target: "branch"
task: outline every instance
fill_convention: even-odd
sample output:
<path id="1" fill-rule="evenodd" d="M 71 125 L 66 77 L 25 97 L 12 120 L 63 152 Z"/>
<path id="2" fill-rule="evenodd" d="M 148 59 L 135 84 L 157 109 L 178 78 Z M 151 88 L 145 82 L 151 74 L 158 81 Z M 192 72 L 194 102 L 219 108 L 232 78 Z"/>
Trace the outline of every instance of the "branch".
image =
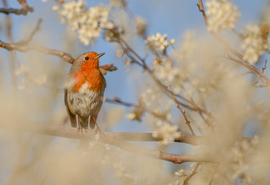
<path id="1" fill-rule="evenodd" d="M 10 125 L 0 125 L 1 128 L 11 129 L 24 131 L 33 133 L 37 133 L 41 134 L 61 137 L 75 139 L 80 139 L 82 138 L 82 134 L 75 128 L 70 127 L 56 126 L 41 124 L 30 124 L 26 125 L 21 125 L 23 126 L 18 125 L 14 126 Z M 128 141 L 159 141 L 159 139 L 153 137 L 151 133 L 145 133 L 125 132 L 102 132 L 106 135 L 106 139 L 111 140 L 115 140 L 115 138 Z M 179 142 L 189 144 L 196 146 L 198 145 L 197 141 L 195 140 L 199 140 L 201 144 L 207 144 L 211 143 L 211 139 L 209 137 L 197 136 L 196 137 L 185 133 L 180 131 L 181 135 L 180 137 L 175 139 L 175 142 Z M 93 139 L 95 132 L 95 131 L 90 129 L 86 131 L 88 132 L 87 133 L 83 133 L 83 138 L 88 139 Z"/>
<path id="2" fill-rule="evenodd" d="M 200 155 L 179 155 L 167 153 L 163 152 L 158 150 L 148 149 L 134 145 L 122 140 L 118 140 L 115 142 L 108 142 L 106 143 L 111 144 L 120 148 L 121 149 L 129 152 L 138 154 L 153 158 L 159 159 L 167 161 L 172 162 L 175 164 L 180 164 L 184 162 L 210 162 L 207 158 Z"/>
<path id="3" fill-rule="evenodd" d="M 4 7 L 6 8 L 0 8 L 0 12 L 7 14 L 13 13 L 19 15 L 27 15 L 28 12 L 32 12 L 35 10 L 31 7 L 29 7 L 26 1 L 27 0 L 18 0 L 18 2 L 22 5 L 22 9 L 17 9 L 9 8 L 8 10 L 6 1 L 4 1 Z"/>
<path id="4" fill-rule="evenodd" d="M 53 49 L 49 49 L 41 46 L 33 45 L 20 45 L 7 43 L 3 42 L 0 39 L 0 47 L 4 48 L 10 51 L 17 50 L 15 51 L 26 52 L 33 50 L 41 52 L 48 55 L 52 55 L 57 56 L 63 59 L 63 60 L 72 64 L 74 62 L 74 58 L 69 54 L 68 54 L 63 51 L 61 51 Z M 118 69 L 112 64 L 110 64 L 108 65 L 100 66 L 100 68 L 102 68 L 106 70 L 107 71 L 114 71 Z M 30 36 L 31 38 L 31 35 Z"/>
<path id="5" fill-rule="evenodd" d="M 33 12 L 34 10 L 34 8 L 30 7 L 26 8 L 28 9 L 21 9 L 5 8 L 0 8 L 0 12 L 6 14 L 13 14 L 11 13 L 18 15 L 27 15 L 29 11 L 30 12 Z"/>
<path id="6" fill-rule="evenodd" d="M 152 137 L 152 133 L 124 133 L 102 132 L 105 134 L 105 138 L 101 136 L 101 141 L 118 147 L 123 150 L 134 153 L 154 158 L 172 162 L 176 164 L 180 164 L 184 162 L 210 162 L 206 157 L 199 155 L 179 155 L 167 153 L 157 150 L 148 149 L 138 146 L 132 145 L 125 140 L 132 141 L 157 141 L 157 139 Z M 95 136 L 95 130 L 88 130 L 82 134 L 75 128 L 67 127 L 53 126 L 42 124 L 15 125 L 7 124 L 5 125 L 1 125 L 2 128 L 7 129 L 11 129 L 15 130 L 41 134 L 62 137 L 66 138 L 81 139 L 92 139 L 93 140 Z M 184 135 L 176 139 L 177 142 L 182 142 L 192 144 L 194 144 L 194 137 L 190 135 Z M 202 137 L 202 142 L 209 142 L 209 139 Z M 201 139 L 198 136 L 197 139 Z"/>
<path id="7" fill-rule="evenodd" d="M 40 25 L 42 21 L 42 19 L 38 19 L 38 21 L 35 28 L 34 29 L 31 33 L 28 38 L 24 39 L 22 39 L 22 40 L 15 43 L 13 44 L 20 45 L 27 45 L 32 41 L 33 37 L 40 28 Z"/>

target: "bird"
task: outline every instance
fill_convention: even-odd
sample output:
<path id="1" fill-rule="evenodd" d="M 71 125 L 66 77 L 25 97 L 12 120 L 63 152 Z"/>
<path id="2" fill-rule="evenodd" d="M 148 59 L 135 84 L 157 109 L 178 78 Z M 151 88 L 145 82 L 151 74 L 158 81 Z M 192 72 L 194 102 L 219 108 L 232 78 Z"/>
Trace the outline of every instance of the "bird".
<path id="1" fill-rule="evenodd" d="M 90 128 L 93 129 L 97 126 L 97 131 L 101 132 L 97 124 L 97 119 L 103 103 L 103 99 L 104 93 L 106 86 L 106 81 L 99 69 L 99 58 L 106 53 L 99 53 L 91 51 L 82 54 L 77 58 L 76 58 L 71 67 L 65 82 L 64 89 L 64 100 L 66 108 L 70 121 L 72 127 L 76 127 L 78 126 L 78 130 L 88 129 L 89 117 L 90 119 Z M 78 122 L 77 124 L 76 118 L 76 114 L 78 117 Z"/>

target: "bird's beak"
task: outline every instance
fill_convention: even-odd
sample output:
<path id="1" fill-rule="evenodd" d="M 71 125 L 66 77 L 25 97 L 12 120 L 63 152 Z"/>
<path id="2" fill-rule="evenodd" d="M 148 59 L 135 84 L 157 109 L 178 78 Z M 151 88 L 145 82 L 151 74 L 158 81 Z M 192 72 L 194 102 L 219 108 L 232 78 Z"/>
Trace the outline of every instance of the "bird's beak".
<path id="1" fill-rule="evenodd" d="M 94 58 L 97 59 L 98 59 L 106 53 L 101 53 L 99 54 Z"/>

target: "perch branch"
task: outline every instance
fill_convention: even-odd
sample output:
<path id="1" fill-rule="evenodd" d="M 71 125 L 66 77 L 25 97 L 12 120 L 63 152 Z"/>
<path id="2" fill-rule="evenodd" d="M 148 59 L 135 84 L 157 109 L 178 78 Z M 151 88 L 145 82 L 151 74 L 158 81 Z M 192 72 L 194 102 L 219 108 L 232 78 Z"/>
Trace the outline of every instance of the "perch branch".
<path id="1" fill-rule="evenodd" d="M 157 139 L 152 137 L 152 133 L 122 133 L 104 132 L 106 137 L 100 137 L 101 141 L 118 147 L 123 150 L 134 153 L 154 158 L 172 162 L 178 164 L 185 162 L 211 162 L 207 158 L 201 155 L 179 155 L 167 153 L 157 150 L 148 149 L 128 143 L 127 141 L 157 141 Z M 54 136 L 77 139 L 94 139 L 95 135 L 95 130 L 90 130 L 82 135 L 78 132 L 76 128 L 56 126 L 42 124 L 14 125 L 10 125 L 6 124 L 1 126 L 1 128 L 10 129 L 35 133 Z M 190 135 L 183 135 L 175 140 L 178 142 L 183 142 L 191 144 L 196 140 Z M 203 143 L 209 142 L 209 139 L 201 137 Z M 195 138 L 200 140 L 200 137 Z"/>

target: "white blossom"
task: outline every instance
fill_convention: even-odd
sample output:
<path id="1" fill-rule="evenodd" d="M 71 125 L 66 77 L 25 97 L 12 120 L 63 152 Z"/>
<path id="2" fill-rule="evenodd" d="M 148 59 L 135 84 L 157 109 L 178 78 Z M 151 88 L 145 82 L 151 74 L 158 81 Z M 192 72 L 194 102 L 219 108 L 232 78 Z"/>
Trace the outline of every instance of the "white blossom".
<path id="1" fill-rule="evenodd" d="M 115 172 L 115 176 L 117 177 L 121 177 L 123 175 L 125 168 L 125 167 L 122 162 L 117 162 L 119 163 L 114 163 L 113 168 L 114 166 Z"/>
<path id="2" fill-rule="evenodd" d="M 174 78 L 178 75 L 179 71 L 176 67 L 173 67 L 171 63 L 165 59 L 156 59 L 153 63 L 154 70 L 155 74 L 156 75 L 158 79 L 170 82 L 170 83 L 173 82 Z"/>
<path id="3" fill-rule="evenodd" d="M 47 75 L 46 74 L 44 75 L 39 77 L 34 80 L 37 85 L 44 85 L 47 79 Z"/>
<path id="4" fill-rule="evenodd" d="M 187 31 L 184 35 L 183 41 L 181 42 L 180 49 L 179 49 L 181 53 L 180 58 L 182 61 L 186 62 L 190 59 L 192 55 L 195 51 L 197 47 L 197 43 L 194 41 L 196 41 L 195 36 L 195 32 L 193 31 Z"/>
<path id="5" fill-rule="evenodd" d="M 52 8 L 52 10 L 56 11 L 60 10 L 60 7 L 56 5 L 55 4 Z"/>
<path id="6" fill-rule="evenodd" d="M 207 8 L 206 14 L 208 17 L 208 30 L 211 31 L 219 31 L 227 29 L 232 29 L 235 27 L 238 20 L 240 16 L 240 14 L 237 7 L 233 4 L 231 3 L 227 0 L 221 0 L 219 1 L 215 0 L 211 0 L 205 3 Z"/>
<path id="7" fill-rule="evenodd" d="M 161 144 L 167 145 L 168 143 L 172 142 L 177 138 L 181 136 L 180 132 L 176 131 L 178 130 L 178 127 L 175 125 L 171 125 L 168 123 L 163 124 L 165 125 L 160 126 L 157 130 L 153 132 L 152 136 L 156 138 L 162 138 Z"/>
<path id="8" fill-rule="evenodd" d="M 18 76 L 21 74 L 25 74 L 23 73 L 27 72 L 27 67 L 26 69 L 25 65 L 20 65 L 19 70 L 18 68 L 15 72 L 15 75 Z"/>
<path id="9" fill-rule="evenodd" d="M 101 6 L 91 7 L 87 9 L 85 7 L 86 3 L 82 0 L 78 0 L 80 1 L 71 1 L 73 2 L 64 3 L 62 7 L 54 6 L 53 9 L 54 10 L 62 17 L 62 22 L 67 24 L 70 26 L 71 30 L 76 31 L 81 42 L 82 42 L 86 45 L 88 45 L 98 37 L 100 36 L 101 29 L 110 29 L 114 27 L 114 24 L 108 19 L 109 13 L 109 8 L 104 6 Z"/>
<path id="10" fill-rule="evenodd" d="M 169 42 L 165 39 L 167 39 L 167 34 L 162 35 L 159 33 L 157 33 L 156 36 L 152 35 L 148 36 L 146 40 L 145 41 L 145 42 L 149 48 L 154 49 L 156 49 L 162 51 L 169 45 Z"/>
<path id="11" fill-rule="evenodd" d="M 23 79 L 22 79 L 21 83 L 18 88 L 20 89 L 18 90 L 24 90 L 29 86 L 29 82 L 28 84 L 27 81 Z"/>
<path id="12" fill-rule="evenodd" d="M 180 170 L 175 172 L 176 177 L 177 176 L 181 176 L 180 177 L 184 175 L 185 174 L 185 170 L 184 169 L 180 169 Z"/>
<path id="13" fill-rule="evenodd" d="M 137 31 L 137 34 L 143 36 L 145 35 L 145 32 L 147 27 L 147 23 L 145 19 L 141 17 L 137 16 L 136 18 L 135 16 L 135 23 Z"/>
<path id="14" fill-rule="evenodd" d="M 233 179 L 236 180 L 239 176 L 243 183 L 250 184 L 252 180 L 250 168 L 251 168 L 249 164 L 245 162 L 246 158 L 249 157 L 256 152 L 256 151 L 255 147 L 258 145 L 259 141 L 258 136 L 255 136 L 251 141 L 243 140 L 235 142 L 235 146 L 232 148 L 232 152 L 234 159 L 235 163 L 236 163 L 233 168 L 234 170 Z"/>
<path id="15" fill-rule="evenodd" d="M 265 53 L 266 49 L 268 49 L 268 47 L 266 43 L 264 41 L 261 32 L 260 27 L 257 25 L 252 25 L 250 24 L 246 26 L 247 32 L 245 37 L 244 42 L 241 46 L 241 47 L 244 51 L 244 54 L 243 58 L 244 60 L 248 60 L 251 64 L 253 64 L 257 62 L 259 58 L 259 55 L 261 55 Z"/>
<path id="16" fill-rule="evenodd" d="M 176 177 L 177 176 L 182 177 L 188 176 L 187 175 L 191 172 L 188 170 L 181 169 L 175 172 Z"/>
<path id="17" fill-rule="evenodd" d="M 124 51 L 122 50 L 117 50 L 116 53 L 116 57 L 119 58 L 124 54 Z"/>
<path id="18" fill-rule="evenodd" d="M 171 39 L 170 42 L 171 45 L 175 43 L 175 39 Z"/>
<path id="19" fill-rule="evenodd" d="M 134 120 L 136 118 L 136 114 L 133 112 L 132 112 L 128 114 L 127 117 L 129 120 Z"/>

